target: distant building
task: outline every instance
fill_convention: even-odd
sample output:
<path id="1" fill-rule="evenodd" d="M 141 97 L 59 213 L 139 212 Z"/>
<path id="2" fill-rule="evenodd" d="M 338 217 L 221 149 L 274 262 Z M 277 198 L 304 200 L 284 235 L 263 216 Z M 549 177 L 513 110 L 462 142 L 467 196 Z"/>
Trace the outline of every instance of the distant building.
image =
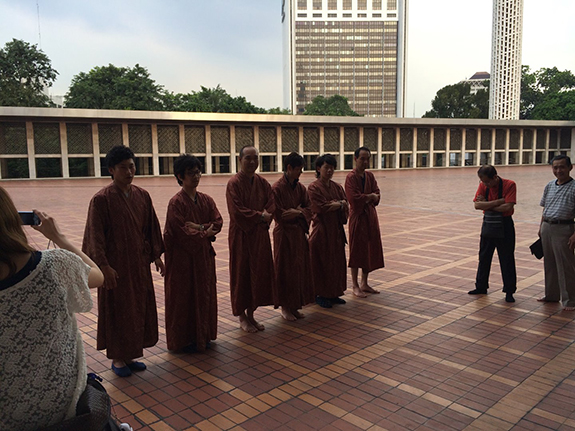
<path id="1" fill-rule="evenodd" d="M 465 83 L 471 84 L 470 94 L 476 94 L 480 90 L 484 90 L 488 88 L 485 84 L 485 81 L 490 79 L 490 74 L 487 72 L 476 72 L 473 76 L 460 82 Z"/>
<path id="2" fill-rule="evenodd" d="M 523 10 L 523 0 L 494 0 L 493 13 L 492 52 L 489 109 L 489 119 L 507 119 L 512 120 L 519 119 L 520 101 L 521 67 Z"/>
<path id="3" fill-rule="evenodd" d="M 404 117 L 406 61 L 407 7 L 408 0 L 282 0 L 282 19 L 284 34 L 284 101 L 295 115 L 303 113 L 306 106 L 318 95 L 326 97 L 339 94 L 347 98 L 352 109 L 361 115 L 393 117 Z"/>

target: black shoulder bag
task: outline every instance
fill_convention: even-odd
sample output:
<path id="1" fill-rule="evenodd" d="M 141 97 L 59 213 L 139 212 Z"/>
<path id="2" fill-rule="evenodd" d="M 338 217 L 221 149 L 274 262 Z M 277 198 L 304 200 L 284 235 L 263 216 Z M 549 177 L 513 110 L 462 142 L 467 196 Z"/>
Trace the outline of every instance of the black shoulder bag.
<path id="1" fill-rule="evenodd" d="M 485 211 L 484 214 L 481 235 L 488 238 L 504 238 L 503 213 L 496 211 Z M 503 194 L 503 188 L 502 179 L 499 177 L 498 199 L 502 198 Z M 489 188 L 487 188 L 485 195 L 485 200 L 488 201 L 489 193 Z"/>

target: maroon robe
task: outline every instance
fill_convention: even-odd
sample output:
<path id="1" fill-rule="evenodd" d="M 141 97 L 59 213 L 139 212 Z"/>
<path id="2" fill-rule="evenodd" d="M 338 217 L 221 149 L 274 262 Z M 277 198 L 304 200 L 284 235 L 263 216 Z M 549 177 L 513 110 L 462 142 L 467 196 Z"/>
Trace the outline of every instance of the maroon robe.
<path id="1" fill-rule="evenodd" d="M 106 349 L 108 359 L 131 359 L 143 356 L 143 348 L 154 346 L 158 340 L 158 324 L 156 304 L 150 264 L 161 256 L 164 250 L 160 226 L 148 192 L 132 184 L 130 196 L 126 196 L 113 182 L 95 194 L 90 202 L 82 249 L 99 267 L 110 265 L 118 273 L 117 286 L 113 289 L 106 289 L 108 281 L 98 291 L 98 317 L 97 350 Z"/>
<path id="2" fill-rule="evenodd" d="M 373 193 L 380 194 L 376 179 L 371 172 L 365 171 L 365 187 L 362 186 L 362 179 L 355 169 L 346 176 L 345 187 L 346 194 L 350 205 L 349 230 L 349 268 L 362 268 L 363 271 L 368 272 L 384 267 L 384 261 L 380 230 L 376 208 L 380 201 L 367 203 L 366 195 Z"/>
<path id="3" fill-rule="evenodd" d="M 312 215 L 310 201 L 305 186 L 298 182 L 293 189 L 288 180 L 284 174 L 272 187 L 275 210 L 274 214 L 275 226 L 273 233 L 274 243 L 274 264 L 276 279 L 276 286 L 278 294 L 275 307 L 281 306 L 293 311 L 315 301 L 309 247 L 307 236 Z M 282 220 L 282 215 L 286 209 L 296 209 L 299 205 L 303 210 L 303 214 L 291 220 Z"/>
<path id="4" fill-rule="evenodd" d="M 310 245 L 312 269 L 316 295 L 327 298 L 334 298 L 342 295 L 347 287 L 347 274 L 345 250 L 346 238 L 343 225 L 347 223 L 348 211 L 347 207 L 333 211 L 326 211 L 329 204 L 335 201 L 346 200 L 344 189 L 338 184 L 330 180 L 328 185 L 324 185 L 319 178 L 308 186 L 308 190 L 313 216 L 313 229 L 309 239 Z"/>
<path id="5" fill-rule="evenodd" d="M 212 197 L 197 191 L 195 203 L 182 188 L 169 202 L 167 212 L 164 236 L 166 250 L 165 257 L 166 270 L 165 279 L 165 324 L 168 349 L 176 351 L 193 344 L 198 351 L 204 351 L 208 342 L 217 338 L 217 302 L 215 254 L 210 237 L 206 237 L 206 232 L 186 227 L 185 222 L 191 222 L 204 225 L 206 229 L 213 224 L 219 231 L 224 223 Z"/>
<path id="6" fill-rule="evenodd" d="M 275 285 L 272 252 L 268 224 L 262 220 L 263 209 L 273 214 L 273 200 L 270 183 L 256 173 L 251 179 L 241 171 L 230 179 L 226 188 L 226 197 L 230 220 L 228 239 L 229 244 L 230 287 L 232 311 L 235 316 L 239 316 L 247 309 L 253 310 L 259 306 L 274 305 Z"/>

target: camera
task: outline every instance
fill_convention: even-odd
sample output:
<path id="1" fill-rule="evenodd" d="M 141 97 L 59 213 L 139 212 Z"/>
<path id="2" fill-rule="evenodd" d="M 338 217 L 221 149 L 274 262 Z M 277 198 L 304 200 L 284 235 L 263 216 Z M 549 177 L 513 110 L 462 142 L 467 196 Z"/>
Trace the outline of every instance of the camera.
<path id="1" fill-rule="evenodd" d="M 38 225 L 40 224 L 40 220 L 38 216 L 32 211 L 20 211 L 18 212 L 20 216 L 22 221 L 21 225 Z"/>

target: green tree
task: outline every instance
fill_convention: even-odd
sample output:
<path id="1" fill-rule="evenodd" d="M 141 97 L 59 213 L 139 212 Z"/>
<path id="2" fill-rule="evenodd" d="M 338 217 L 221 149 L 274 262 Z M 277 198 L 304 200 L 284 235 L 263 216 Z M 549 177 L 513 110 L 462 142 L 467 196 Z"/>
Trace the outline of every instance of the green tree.
<path id="1" fill-rule="evenodd" d="M 68 92 L 65 96 L 65 107 L 70 108 L 103 109 L 136 110 L 164 110 L 162 86 L 158 85 L 151 78 L 147 69 L 137 64 L 132 68 L 126 67 L 119 67 L 109 64 L 108 66 L 96 67 L 87 73 L 81 72 L 73 78 Z"/>
<path id="2" fill-rule="evenodd" d="M 280 115 L 290 115 L 292 114 L 290 109 L 288 108 L 274 107 L 276 108 L 271 108 L 267 110 L 267 114 Z"/>
<path id="3" fill-rule="evenodd" d="M 424 118 L 488 118 L 489 100 L 489 94 L 488 90 L 478 90 L 476 94 L 470 94 L 471 86 L 469 83 L 462 82 L 455 84 L 446 86 L 439 90 L 432 102 L 432 109 L 423 115 Z"/>
<path id="4" fill-rule="evenodd" d="M 520 118 L 525 119 L 542 120 L 546 119 L 551 120 L 575 120 L 574 112 L 569 107 L 573 99 L 573 95 L 567 94 L 575 91 L 575 76 L 569 70 L 559 71 L 556 67 L 550 68 L 542 68 L 532 73 L 529 66 L 522 66 Z"/>
<path id="5" fill-rule="evenodd" d="M 193 92 L 186 94 L 178 93 L 176 94 L 168 92 L 164 94 L 164 109 L 171 111 L 200 112 L 239 113 L 248 113 L 255 114 L 266 113 L 265 109 L 257 107 L 248 101 L 242 96 L 233 97 L 224 89 L 219 84 L 214 88 L 209 88 L 201 86 L 200 92 Z"/>
<path id="6" fill-rule="evenodd" d="M 311 103 L 306 106 L 304 113 L 304 115 L 343 116 L 359 116 L 359 114 L 352 110 L 349 105 L 348 99 L 340 95 L 334 95 L 326 99 L 324 96 L 316 96 Z"/>
<path id="7" fill-rule="evenodd" d="M 58 72 L 52 68 L 50 60 L 43 51 L 39 50 L 36 45 L 32 45 L 22 40 L 13 39 L 0 50 L 0 106 L 12 106 L 43 107 L 51 105 L 49 97 L 43 93 L 45 88 L 51 87 L 57 76 Z"/>

